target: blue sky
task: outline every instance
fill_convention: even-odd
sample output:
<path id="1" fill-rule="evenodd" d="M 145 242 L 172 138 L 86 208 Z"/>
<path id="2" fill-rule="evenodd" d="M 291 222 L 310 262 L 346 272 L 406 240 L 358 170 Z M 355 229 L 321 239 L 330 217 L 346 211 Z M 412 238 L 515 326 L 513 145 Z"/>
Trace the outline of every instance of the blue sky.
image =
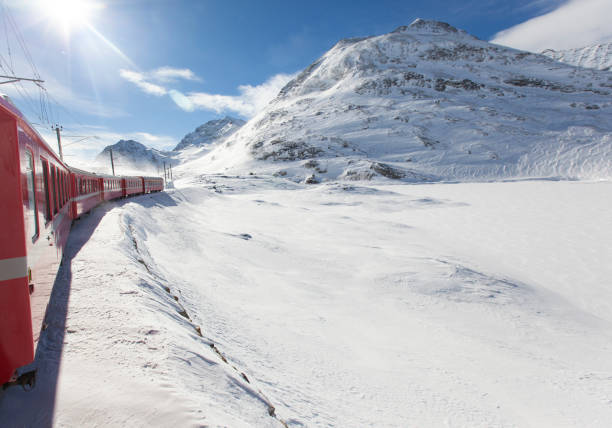
<path id="1" fill-rule="evenodd" d="M 386 33 L 419 17 L 445 21 L 478 37 L 525 49 L 537 50 L 538 42 L 558 49 L 579 39 L 584 45 L 610 38 L 608 26 L 593 33 L 589 20 L 558 33 L 559 14 L 571 14 L 570 6 L 591 4 L 595 22 L 612 1 L 606 0 L 584 0 L 378 1 L 294 1 L 132 0 L 73 0 L 4 0 L 0 49 L 6 74 L 12 71 L 21 76 L 32 77 L 32 71 L 7 20 L 8 15 L 14 19 L 52 100 L 49 122 L 57 122 L 64 126 L 67 161 L 78 164 L 120 138 L 132 138 L 157 148 L 170 149 L 187 133 L 208 120 L 230 115 L 247 119 L 265 104 L 291 76 L 311 63 L 342 38 Z M 31 101 L 7 85 L 2 86 L 44 136 L 50 135 L 49 126 L 37 103 L 38 91 L 33 84 L 23 84 Z M 537 30 L 533 30 L 533 19 L 539 19 Z"/>

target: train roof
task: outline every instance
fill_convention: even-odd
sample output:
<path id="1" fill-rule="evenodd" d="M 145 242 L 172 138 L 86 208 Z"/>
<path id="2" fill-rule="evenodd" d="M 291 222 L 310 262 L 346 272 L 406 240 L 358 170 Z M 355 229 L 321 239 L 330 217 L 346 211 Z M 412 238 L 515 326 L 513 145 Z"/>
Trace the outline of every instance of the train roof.
<path id="1" fill-rule="evenodd" d="M 27 119 L 23 113 L 17 108 L 8 95 L 0 94 L 0 108 L 4 110 L 16 119 L 16 121 L 25 126 L 27 132 L 29 132 L 34 135 L 49 153 L 54 157 L 57 162 L 62 164 L 65 168 L 69 169 L 68 165 L 62 161 L 57 153 L 46 141 Z"/>

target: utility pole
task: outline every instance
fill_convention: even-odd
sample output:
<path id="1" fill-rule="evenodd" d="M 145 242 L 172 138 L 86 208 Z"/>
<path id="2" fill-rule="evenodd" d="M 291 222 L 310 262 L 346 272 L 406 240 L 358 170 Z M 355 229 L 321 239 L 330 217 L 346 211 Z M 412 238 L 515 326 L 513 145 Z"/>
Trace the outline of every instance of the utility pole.
<path id="1" fill-rule="evenodd" d="M 166 163 L 164 160 L 164 184 L 167 185 L 167 174 L 166 167 Z"/>
<path id="2" fill-rule="evenodd" d="M 64 129 L 62 127 L 56 124 L 54 129 L 55 129 L 57 137 L 59 150 L 60 159 L 61 159 L 63 163 L 63 154 L 61 142 L 60 131 L 60 130 Z"/>
<path id="3" fill-rule="evenodd" d="M 112 169 L 112 173 L 114 177 L 115 175 L 115 170 L 114 166 L 113 153 L 112 149 L 110 149 L 110 157 Z"/>
<path id="4" fill-rule="evenodd" d="M 172 166 L 170 162 L 170 179 L 172 182 L 173 178 L 172 171 Z"/>

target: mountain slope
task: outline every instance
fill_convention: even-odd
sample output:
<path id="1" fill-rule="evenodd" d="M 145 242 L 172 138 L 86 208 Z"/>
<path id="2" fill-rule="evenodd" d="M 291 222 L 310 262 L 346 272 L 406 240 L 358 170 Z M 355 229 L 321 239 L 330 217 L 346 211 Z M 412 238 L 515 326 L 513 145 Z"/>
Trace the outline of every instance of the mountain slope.
<path id="1" fill-rule="evenodd" d="M 577 66 L 607 71 L 612 70 L 612 42 L 585 47 L 558 51 L 550 49 L 543 51 L 542 54 L 558 61 Z"/>
<path id="2" fill-rule="evenodd" d="M 179 151 L 191 146 L 200 147 L 214 142 L 220 139 L 228 137 L 238 130 L 245 122 L 242 120 L 227 116 L 222 119 L 209 121 L 195 129 L 194 131 L 186 135 L 174 149 L 174 151 Z"/>
<path id="3" fill-rule="evenodd" d="M 110 150 L 112 150 L 116 174 L 127 174 L 135 171 L 140 174 L 147 173 L 157 173 L 157 171 L 163 170 L 163 163 L 165 162 L 169 164 L 172 159 L 173 154 L 148 147 L 134 140 L 121 140 L 116 143 L 105 147 L 101 153 L 96 156 L 95 163 L 96 167 L 106 172 L 110 172 Z"/>
<path id="4" fill-rule="evenodd" d="M 612 73 L 566 66 L 543 56 L 490 44 L 444 23 L 417 20 L 412 24 L 381 36 L 342 40 L 284 87 L 276 99 L 219 147 L 189 166 L 207 172 L 248 172 L 273 173 L 311 182 L 328 179 L 369 179 L 380 175 L 409 181 L 485 179 L 549 176 L 608 178 L 612 169 L 612 125 L 609 120 L 612 109 Z"/>

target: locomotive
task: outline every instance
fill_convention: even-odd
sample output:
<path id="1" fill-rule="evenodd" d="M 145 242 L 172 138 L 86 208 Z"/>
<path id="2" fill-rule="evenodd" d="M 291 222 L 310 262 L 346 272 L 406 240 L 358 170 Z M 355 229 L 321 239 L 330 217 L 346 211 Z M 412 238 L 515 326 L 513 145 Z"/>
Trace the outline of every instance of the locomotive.
<path id="1" fill-rule="evenodd" d="M 34 378 L 31 374 L 21 379 L 17 378 L 18 369 L 33 362 L 36 348 L 54 282 L 73 221 L 105 201 L 136 195 L 162 191 L 164 187 L 163 179 L 158 177 L 101 175 L 69 167 L 55 153 L 15 106 L 7 99 L 0 97 L 0 379 L 0 386 L 15 383 L 31 382 Z"/>

